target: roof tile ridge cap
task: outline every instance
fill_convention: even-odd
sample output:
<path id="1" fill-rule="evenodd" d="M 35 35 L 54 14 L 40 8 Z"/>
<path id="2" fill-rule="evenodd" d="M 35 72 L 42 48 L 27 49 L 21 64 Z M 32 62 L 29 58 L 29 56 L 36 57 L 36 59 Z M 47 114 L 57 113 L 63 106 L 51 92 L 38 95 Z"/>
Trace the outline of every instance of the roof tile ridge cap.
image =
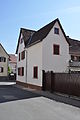
<path id="1" fill-rule="evenodd" d="M 20 28 L 20 30 L 31 31 L 36 32 L 36 30 L 34 30 L 26 28 Z"/>
<path id="2" fill-rule="evenodd" d="M 38 30 L 36 32 L 40 31 L 42 29 L 52 23 L 54 23 L 58 20 L 59 22 L 59 18 L 56 18 L 56 19 L 50 22 L 42 27 Z"/>

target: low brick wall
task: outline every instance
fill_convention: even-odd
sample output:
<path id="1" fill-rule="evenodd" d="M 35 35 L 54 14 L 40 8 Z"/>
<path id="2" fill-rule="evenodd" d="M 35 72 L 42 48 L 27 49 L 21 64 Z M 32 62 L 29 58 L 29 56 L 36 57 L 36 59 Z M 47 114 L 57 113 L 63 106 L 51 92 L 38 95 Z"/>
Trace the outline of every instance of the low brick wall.
<path id="1" fill-rule="evenodd" d="M 21 82 L 17 80 L 16 83 L 16 84 L 29 88 L 38 90 L 42 90 L 42 87 L 40 86 L 35 85 L 22 82 Z"/>

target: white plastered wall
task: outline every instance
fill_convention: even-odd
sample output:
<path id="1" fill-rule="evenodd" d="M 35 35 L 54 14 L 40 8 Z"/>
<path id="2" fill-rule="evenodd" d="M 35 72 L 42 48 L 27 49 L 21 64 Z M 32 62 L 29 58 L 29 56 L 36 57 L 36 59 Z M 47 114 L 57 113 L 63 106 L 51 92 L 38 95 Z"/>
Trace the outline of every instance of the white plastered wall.
<path id="1" fill-rule="evenodd" d="M 49 33 L 45 39 L 44 39 L 42 43 L 43 43 L 42 46 L 42 52 L 43 50 L 42 55 L 42 69 L 46 71 L 50 71 L 52 70 L 54 72 L 60 72 L 58 73 L 64 72 L 68 72 L 69 60 L 70 60 L 69 49 L 69 45 L 66 40 L 58 24 L 58 22 L 56 22 L 54 26 Z M 60 55 L 54 55 L 53 52 L 53 44 L 61 45 L 60 46 Z M 55 34 L 54 33 L 54 27 L 58 27 L 59 29 L 59 35 Z"/>
<path id="2" fill-rule="evenodd" d="M 27 69 L 26 64 L 27 64 L 26 61 L 26 54 L 27 54 L 25 49 L 25 59 L 23 60 L 21 60 L 21 56 L 20 57 L 20 62 L 19 59 L 19 52 L 20 54 L 21 55 L 21 52 L 24 51 L 24 46 L 25 48 L 24 42 L 23 40 L 23 43 L 19 43 L 18 51 L 17 62 L 17 79 L 18 81 L 26 83 L 27 79 L 26 74 L 26 67 Z M 24 67 L 24 76 L 22 76 L 18 75 L 18 68 L 20 67 Z M 21 36 L 22 38 L 22 35 Z"/>
<path id="3" fill-rule="evenodd" d="M 0 62 L 0 67 L 3 67 L 3 71 L 4 72 L 0 73 L 0 76 L 8 76 L 8 59 L 9 57 L 6 53 L 1 46 L 0 44 L 0 55 L 1 57 L 5 57 L 6 58 L 6 62 Z"/>
<path id="4" fill-rule="evenodd" d="M 28 54 L 27 59 L 28 57 L 27 62 L 27 83 L 39 86 L 42 86 L 42 43 L 40 43 L 42 42 L 38 43 L 28 48 L 28 52 L 27 56 Z M 34 79 L 33 76 L 33 68 L 34 66 L 38 66 L 38 79 Z"/>

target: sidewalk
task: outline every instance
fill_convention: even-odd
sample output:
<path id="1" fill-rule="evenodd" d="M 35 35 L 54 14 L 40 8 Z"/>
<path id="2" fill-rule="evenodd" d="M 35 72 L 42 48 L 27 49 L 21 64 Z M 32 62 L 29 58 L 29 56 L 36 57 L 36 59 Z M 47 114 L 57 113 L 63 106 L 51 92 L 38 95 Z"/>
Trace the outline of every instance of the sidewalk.
<path id="1" fill-rule="evenodd" d="M 76 97 L 70 96 L 65 95 L 56 93 L 51 93 L 47 91 L 33 91 L 36 93 L 48 98 L 53 100 L 67 104 L 78 107 L 80 108 L 80 98 Z"/>
<path id="2" fill-rule="evenodd" d="M 41 91 L 28 88 L 25 88 L 21 86 L 17 85 L 15 86 L 18 87 L 19 87 L 25 90 L 27 90 L 40 95 L 53 100 L 67 104 L 78 107 L 80 108 L 80 98 L 75 96 L 70 96 L 62 94 L 56 93 L 51 93 L 48 91 Z"/>
<path id="3" fill-rule="evenodd" d="M 15 82 L 0 82 L 0 86 L 5 85 L 13 85 L 17 83 Z"/>

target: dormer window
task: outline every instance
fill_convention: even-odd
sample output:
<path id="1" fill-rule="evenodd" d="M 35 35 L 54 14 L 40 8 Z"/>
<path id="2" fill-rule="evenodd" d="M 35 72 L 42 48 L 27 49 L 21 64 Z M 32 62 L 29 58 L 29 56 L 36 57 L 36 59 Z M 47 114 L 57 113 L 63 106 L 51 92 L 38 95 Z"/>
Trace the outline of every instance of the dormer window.
<path id="1" fill-rule="evenodd" d="M 54 34 L 59 34 L 59 28 L 55 27 L 54 30 Z"/>

